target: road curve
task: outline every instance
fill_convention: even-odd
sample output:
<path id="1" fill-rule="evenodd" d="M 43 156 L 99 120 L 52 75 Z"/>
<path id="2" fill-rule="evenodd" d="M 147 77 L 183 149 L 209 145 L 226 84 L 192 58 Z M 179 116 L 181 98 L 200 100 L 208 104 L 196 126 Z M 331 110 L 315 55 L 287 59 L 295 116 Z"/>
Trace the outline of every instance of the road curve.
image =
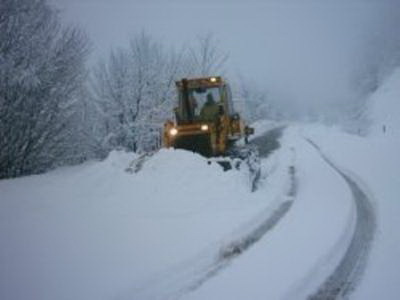
<path id="1" fill-rule="evenodd" d="M 354 233 L 347 250 L 338 265 L 317 290 L 316 292 L 308 297 L 309 300 L 347 299 L 349 295 L 354 289 L 360 280 L 366 265 L 376 229 L 376 218 L 374 210 L 372 206 L 371 201 L 367 195 L 355 180 L 335 165 L 321 150 L 319 146 L 310 139 L 306 139 L 317 151 L 328 165 L 329 165 L 343 178 L 350 188 L 356 208 L 356 223 Z"/>

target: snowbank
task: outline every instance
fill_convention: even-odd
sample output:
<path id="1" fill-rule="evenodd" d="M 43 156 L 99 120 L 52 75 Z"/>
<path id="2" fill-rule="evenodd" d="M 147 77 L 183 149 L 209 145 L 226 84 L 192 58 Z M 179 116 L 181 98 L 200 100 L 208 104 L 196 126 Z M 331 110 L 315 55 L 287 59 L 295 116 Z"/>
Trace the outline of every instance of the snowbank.
<path id="1" fill-rule="evenodd" d="M 199 155 L 180 150 L 161 150 L 145 163 L 141 171 L 135 175 L 123 171 L 135 156 L 122 152 L 112 152 L 106 160 L 68 168 L 62 168 L 45 174 L 17 179 L 0 181 L 0 239 L 2 243 L 0 250 L 0 299 L 91 299 L 136 298 L 137 293 L 163 295 L 162 287 L 157 291 L 157 275 L 173 268 L 183 270 L 188 266 L 176 267 L 186 261 L 190 264 L 198 255 L 209 256 L 216 255 L 221 247 L 238 233 L 250 220 L 268 207 L 285 187 L 282 178 L 262 184 L 263 193 L 250 194 L 246 171 L 236 171 L 224 172 L 217 164 L 208 165 L 205 159 Z M 274 162 L 268 164 L 269 176 L 282 172 Z"/>

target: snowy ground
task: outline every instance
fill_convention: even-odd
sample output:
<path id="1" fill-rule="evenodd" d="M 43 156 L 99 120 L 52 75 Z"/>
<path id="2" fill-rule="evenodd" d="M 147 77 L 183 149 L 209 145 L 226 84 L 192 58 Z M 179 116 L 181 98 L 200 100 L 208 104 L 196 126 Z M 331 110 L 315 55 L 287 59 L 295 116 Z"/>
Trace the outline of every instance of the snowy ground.
<path id="1" fill-rule="evenodd" d="M 268 191 L 268 197 L 263 193 L 249 193 L 248 173 L 238 171 L 224 172 L 219 165 L 207 165 L 206 160 L 199 155 L 177 150 L 162 150 L 145 164 L 139 174 L 129 174 L 123 170 L 133 158 L 130 154 L 114 152 L 106 161 L 57 170 L 47 174 L 0 182 L 1 199 L 0 222 L 0 237 L 3 245 L 0 250 L 1 266 L 0 299 L 107 299 L 149 293 L 178 293 L 174 287 L 172 291 L 155 290 L 154 285 L 162 284 L 158 277 L 171 269 L 185 271 L 198 257 L 208 259 L 218 255 L 225 246 L 251 229 L 254 223 L 278 204 L 279 197 L 285 190 L 288 159 L 276 157 L 264 164 L 264 169 L 275 174 L 276 179 L 263 183 L 262 189 Z M 277 167 L 278 160 L 287 162 Z M 278 156 L 291 155 L 282 151 Z M 177 281 L 177 289 L 182 288 Z"/>
<path id="2" fill-rule="evenodd" d="M 400 237 L 398 227 L 400 183 L 398 167 L 400 163 L 399 120 L 392 117 L 399 95 L 396 88 L 400 82 L 398 71 L 370 100 L 385 101 L 393 109 L 374 109 L 375 127 L 370 136 L 362 138 L 318 125 L 279 125 L 282 136 L 273 134 L 279 141 L 277 149 L 262 159 L 262 176 L 259 189 L 251 194 L 246 170 L 224 172 L 217 164 L 208 165 L 202 156 L 178 150 L 162 150 L 144 163 L 140 172 L 131 174 L 124 171 L 133 158 L 132 154 L 113 152 L 104 162 L 94 162 L 75 167 L 64 168 L 42 175 L 0 181 L 0 300 L 31 299 L 307 299 L 319 299 L 347 297 L 354 299 L 397 299 L 400 292 Z M 271 123 L 257 123 L 259 145 L 263 148 L 263 133 L 271 131 Z"/>

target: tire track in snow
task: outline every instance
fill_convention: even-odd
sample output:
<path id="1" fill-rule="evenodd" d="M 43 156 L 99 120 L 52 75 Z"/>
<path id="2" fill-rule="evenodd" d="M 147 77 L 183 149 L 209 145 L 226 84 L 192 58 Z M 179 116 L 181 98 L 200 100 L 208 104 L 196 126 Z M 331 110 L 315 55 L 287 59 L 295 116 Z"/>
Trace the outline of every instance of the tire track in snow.
<path id="1" fill-rule="evenodd" d="M 306 138 L 306 139 L 317 151 L 328 165 L 329 165 L 343 178 L 350 188 L 356 208 L 356 223 L 354 233 L 349 245 L 344 255 L 335 269 L 322 284 L 315 293 L 308 297 L 309 300 L 344 299 L 348 298 L 348 295 L 353 291 L 360 279 L 365 268 L 376 229 L 376 216 L 370 200 L 367 195 L 357 183 L 357 182 L 339 168 L 323 153 L 318 145 L 311 140 Z"/>
<path id="2" fill-rule="evenodd" d="M 193 281 L 179 292 L 179 298 L 185 294 L 192 292 L 199 288 L 204 283 L 213 277 L 219 274 L 219 272 L 226 268 L 232 261 L 243 253 L 262 238 L 266 234 L 276 226 L 279 221 L 283 218 L 292 206 L 297 190 L 297 182 L 295 176 L 295 170 L 294 166 L 290 166 L 288 171 L 290 183 L 286 196 L 287 199 L 279 204 L 280 205 L 271 212 L 268 209 L 269 216 L 267 217 L 248 233 L 242 237 L 229 243 L 228 245 L 221 248 L 217 257 L 213 264 L 209 265 L 207 268 L 203 269 Z"/>
<path id="3" fill-rule="evenodd" d="M 221 249 L 217 259 L 213 265 L 209 266 L 208 270 L 202 274 L 199 278 L 188 287 L 183 290 L 181 294 L 185 294 L 196 290 L 204 283 L 216 275 L 225 268 L 236 258 L 248 249 L 254 244 L 260 240 L 267 232 L 274 228 L 279 221 L 288 211 L 292 205 L 293 201 L 285 201 L 274 211 L 270 218 L 269 218 L 262 223 L 252 232 L 241 240 L 235 241 L 228 245 L 228 246 Z"/>

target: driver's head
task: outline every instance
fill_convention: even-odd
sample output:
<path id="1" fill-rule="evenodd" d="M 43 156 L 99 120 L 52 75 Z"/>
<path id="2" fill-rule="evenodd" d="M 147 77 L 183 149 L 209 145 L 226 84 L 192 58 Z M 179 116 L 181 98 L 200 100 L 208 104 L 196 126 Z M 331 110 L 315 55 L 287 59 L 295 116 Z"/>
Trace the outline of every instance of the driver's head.
<path id="1" fill-rule="evenodd" d="M 215 102 L 214 98 L 213 100 L 213 95 L 210 93 L 208 93 L 207 96 L 207 104 L 214 104 Z"/>

